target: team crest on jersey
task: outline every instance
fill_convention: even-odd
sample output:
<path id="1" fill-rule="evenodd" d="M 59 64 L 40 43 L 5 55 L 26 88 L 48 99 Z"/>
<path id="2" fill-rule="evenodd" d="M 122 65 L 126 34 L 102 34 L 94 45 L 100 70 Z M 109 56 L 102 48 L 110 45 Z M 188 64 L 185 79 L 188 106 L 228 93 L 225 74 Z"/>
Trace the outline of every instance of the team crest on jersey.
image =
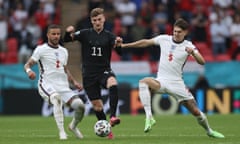
<path id="1" fill-rule="evenodd" d="M 175 45 L 171 45 L 171 50 L 169 51 L 173 52 L 176 48 L 176 46 Z"/>
<path id="2" fill-rule="evenodd" d="M 57 58 L 59 57 L 59 53 L 57 52 L 55 52 L 56 59 Z"/>

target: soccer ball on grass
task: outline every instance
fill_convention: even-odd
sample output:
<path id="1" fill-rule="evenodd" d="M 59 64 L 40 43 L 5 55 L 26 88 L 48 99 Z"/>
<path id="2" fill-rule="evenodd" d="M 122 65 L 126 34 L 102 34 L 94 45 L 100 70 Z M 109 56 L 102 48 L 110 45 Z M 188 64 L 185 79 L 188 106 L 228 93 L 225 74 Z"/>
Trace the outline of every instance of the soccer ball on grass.
<path id="1" fill-rule="evenodd" d="M 96 122 L 94 126 L 94 131 L 97 136 L 104 137 L 108 136 L 108 135 L 111 131 L 111 127 L 110 123 L 106 120 L 100 120 Z"/>

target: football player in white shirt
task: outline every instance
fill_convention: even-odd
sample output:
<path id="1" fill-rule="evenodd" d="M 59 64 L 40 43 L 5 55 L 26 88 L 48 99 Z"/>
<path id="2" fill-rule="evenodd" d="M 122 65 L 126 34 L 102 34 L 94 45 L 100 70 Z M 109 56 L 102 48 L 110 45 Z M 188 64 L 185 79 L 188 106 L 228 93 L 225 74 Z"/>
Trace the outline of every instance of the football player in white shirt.
<path id="1" fill-rule="evenodd" d="M 66 48 L 62 47 L 59 43 L 61 36 L 61 28 L 57 25 L 50 25 L 47 32 L 48 42 L 41 45 L 37 46 L 32 55 L 29 59 L 24 66 L 25 71 L 30 79 L 36 79 L 36 73 L 30 69 L 34 64 L 38 63 L 40 73 L 39 77 L 38 86 L 38 90 L 43 99 L 46 100 L 53 105 L 53 112 L 56 123 L 59 130 L 59 136 L 61 140 L 67 139 L 67 135 L 64 129 L 64 117 L 62 109 L 62 105 L 65 104 L 75 110 L 74 116 L 71 122 L 68 127 L 70 131 L 74 133 L 77 138 L 83 138 L 83 136 L 77 127 L 78 123 L 82 120 L 83 116 L 84 116 L 85 106 L 83 102 L 70 88 L 69 82 L 73 84 L 76 88 L 81 90 L 82 86 L 74 79 L 69 71 L 66 66 L 68 59 L 68 52 Z"/>
<path id="2" fill-rule="evenodd" d="M 153 126 L 156 122 L 152 115 L 151 106 L 151 99 L 150 90 L 154 91 L 158 91 L 161 93 L 167 93 L 175 98 L 178 102 L 186 107 L 196 118 L 199 124 L 207 131 L 207 135 L 211 137 L 218 138 L 224 138 L 224 135 L 218 132 L 211 129 L 208 123 L 207 117 L 200 110 L 197 106 L 196 102 L 193 96 L 190 92 L 186 87 L 184 82 L 182 78 L 182 70 L 188 56 L 192 56 L 199 64 L 204 65 L 205 61 L 201 54 L 199 52 L 197 48 L 189 41 L 184 39 L 187 34 L 189 25 L 184 19 L 178 19 L 175 23 L 173 29 L 173 35 L 160 35 L 155 37 L 151 39 L 145 39 L 139 40 L 135 42 L 122 44 L 121 47 L 124 48 L 143 48 L 155 45 L 159 45 L 161 49 L 161 52 L 159 64 L 157 76 L 156 78 L 148 77 L 143 78 L 139 82 L 139 93 L 140 99 L 144 107 L 145 112 L 146 116 L 145 127 L 144 132 L 149 132 Z M 120 37 L 116 39 L 118 43 L 122 43 L 122 39 Z"/>

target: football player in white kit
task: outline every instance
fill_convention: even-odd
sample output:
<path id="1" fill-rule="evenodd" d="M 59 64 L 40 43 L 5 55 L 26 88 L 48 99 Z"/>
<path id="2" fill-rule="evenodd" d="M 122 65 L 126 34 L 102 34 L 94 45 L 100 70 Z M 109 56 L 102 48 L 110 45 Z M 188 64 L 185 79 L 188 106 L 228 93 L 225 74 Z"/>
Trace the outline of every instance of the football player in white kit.
<path id="1" fill-rule="evenodd" d="M 75 110 L 74 116 L 71 122 L 68 127 L 70 131 L 74 133 L 77 138 L 83 138 L 83 136 L 77 127 L 78 124 L 82 119 L 84 115 L 85 107 L 83 102 L 70 88 L 69 82 L 73 84 L 77 89 L 82 89 L 82 86 L 74 79 L 69 71 L 66 66 L 68 59 L 68 53 L 67 49 L 60 45 L 59 46 L 59 42 L 61 37 L 61 28 L 57 25 L 49 25 L 47 32 L 48 42 L 41 45 L 37 46 L 32 55 L 29 59 L 24 66 L 25 71 L 30 79 L 35 79 L 36 75 L 34 71 L 31 70 L 31 68 L 34 64 L 38 63 L 40 73 L 38 83 L 38 90 L 43 99 L 46 100 L 53 105 L 53 113 L 57 126 L 59 130 L 59 136 L 61 140 L 67 139 L 67 135 L 64 129 L 64 117 L 62 107 L 63 103 Z"/>
<path id="2" fill-rule="evenodd" d="M 161 52 L 159 64 L 157 76 L 156 78 L 148 77 L 143 78 L 139 82 L 139 93 L 140 99 L 144 107 L 145 112 L 146 116 L 144 132 L 149 132 L 153 126 L 156 122 L 152 115 L 151 106 L 151 98 L 150 91 L 158 91 L 161 93 L 167 93 L 175 98 L 178 102 L 186 107 L 196 118 L 198 122 L 206 131 L 208 136 L 216 138 L 224 138 L 224 135 L 218 132 L 211 129 L 208 123 L 207 117 L 200 110 L 197 106 L 196 102 L 193 96 L 186 87 L 184 82 L 182 78 L 182 70 L 188 56 L 192 56 L 199 64 L 204 65 L 205 61 L 204 59 L 196 47 L 189 41 L 184 39 L 187 34 L 189 26 L 187 22 L 180 18 L 175 23 L 173 29 L 173 35 L 160 35 L 155 37 L 151 39 L 145 39 L 139 40 L 135 42 L 122 44 L 121 47 L 124 48 L 143 48 L 156 45 L 159 45 L 161 49 Z M 122 39 L 118 37 L 117 42 L 121 44 Z"/>

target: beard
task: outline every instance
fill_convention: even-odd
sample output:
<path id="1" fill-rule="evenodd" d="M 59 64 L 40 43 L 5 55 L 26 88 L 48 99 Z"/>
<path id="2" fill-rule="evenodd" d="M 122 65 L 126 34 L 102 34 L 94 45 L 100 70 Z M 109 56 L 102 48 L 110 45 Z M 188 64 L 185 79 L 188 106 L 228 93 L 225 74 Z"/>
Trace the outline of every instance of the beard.
<path id="1" fill-rule="evenodd" d="M 59 39 L 53 39 L 51 40 L 50 41 L 50 42 L 53 46 L 57 46 L 59 43 Z"/>

